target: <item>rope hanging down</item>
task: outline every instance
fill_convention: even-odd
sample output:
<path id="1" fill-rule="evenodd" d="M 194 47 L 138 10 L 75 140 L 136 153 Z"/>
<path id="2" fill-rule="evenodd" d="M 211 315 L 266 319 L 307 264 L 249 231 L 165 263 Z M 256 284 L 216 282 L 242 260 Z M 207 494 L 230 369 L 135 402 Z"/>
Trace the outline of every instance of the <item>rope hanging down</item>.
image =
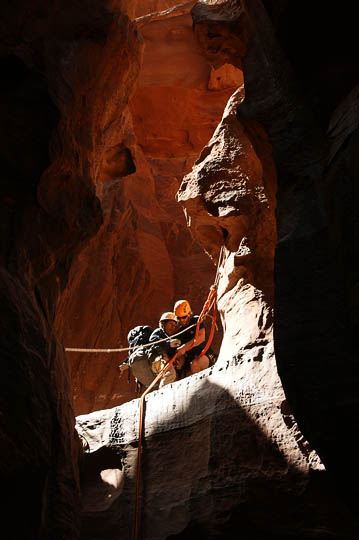
<path id="1" fill-rule="evenodd" d="M 201 323 L 205 317 L 209 316 L 209 312 L 213 307 L 212 323 L 208 341 L 197 358 L 203 356 L 211 345 L 216 327 L 217 301 L 217 290 L 219 278 L 219 269 L 221 265 L 224 252 L 224 246 L 222 246 L 220 251 L 214 284 L 210 287 L 210 292 L 196 323 L 171 336 L 171 340 L 176 337 L 196 326 L 195 336 L 192 344 L 190 348 L 195 347 L 199 332 Z M 176 359 L 179 353 L 176 353 L 147 388 L 140 398 L 139 409 L 139 431 L 137 460 L 136 483 L 135 521 L 134 526 L 134 540 L 138 540 L 139 524 L 139 495 L 141 475 L 142 444 L 145 404 L 145 399 L 148 393 L 152 390 Z M 165 338 L 160 340 L 143 345 L 134 347 L 109 349 L 65 348 L 65 351 L 70 352 L 110 353 L 115 352 L 125 352 L 154 345 L 168 340 L 170 338 Z"/>
<path id="2" fill-rule="evenodd" d="M 139 494 L 140 488 L 141 468 L 142 444 L 144 421 L 145 397 L 159 381 L 169 368 L 175 361 L 179 353 L 176 353 L 173 358 L 169 361 L 142 395 L 140 399 L 139 408 L 139 427 L 138 448 L 137 459 L 136 482 L 135 512 L 134 527 L 134 540 L 138 540 L 139 524 L 139 513 L 140 509 L 139 504 Z M 215 326 L 217 308 L 216 304 L 217 300 L 217 284 L 215 283 L 212 287 L 196 324 L 195 338 L 191 347 L 192 349 L 196 344 L 196 340 L 199 333 L 200 324 L 210 309 L 213 307 L 213 312 L 211 330 L 207 343 L 199 356 L 203 356 L 210 346 L 213 338 Z"/>
<path id="3" fill-rule="evenodd" d="M 177 358 L 178 354 L 177 352 L 173 358 L 169 361 L 142 395 L 139 404 L 139 426 L 138 449 L 137 459 L 136 482 L 135 512 L 134 523 L 134 534 L 133 539 L 138 540 L 140 511 L 139 498 L 141 474 L 142 440 L 144 429 L 144 422 L 145 400 L 147 395 L 158 382 Z M 222 262 L 224 250 L 224 246 L 222 246 L 220 252 L 214 284 L 211 287 L 210 292 L 197 321 L 195 335 L 191 348 L 193 348 L 196 344 L 202 320 L 207 316 L 209 311 L 213 308 L 212 323 L 209 338 L 204 348 L 199 356 L 203 356 L 210 346 L 212 341 L 216 324 L 217 302 L 217 290 L 219 278 L 219 268 Z M 185 331 L 189 330 L 186 327 Z"/>

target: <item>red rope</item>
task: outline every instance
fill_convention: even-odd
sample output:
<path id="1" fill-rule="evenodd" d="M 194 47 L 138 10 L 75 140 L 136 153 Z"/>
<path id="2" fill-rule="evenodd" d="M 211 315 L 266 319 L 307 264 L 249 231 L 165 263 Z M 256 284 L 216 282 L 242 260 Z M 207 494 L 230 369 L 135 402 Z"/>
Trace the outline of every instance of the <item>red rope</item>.
<path id="1" fill-rule="evenodd" d="M 138 447 L 137 460 L 136 483 L 135 515 L 134 536 L 134 540 L 138 540 L 139 524 L 139 502 L 140 480 L 142 450 L 143 418 L 144 420 L 144 404 L 146 396 L 150 391 L 157 383 L 173 363 L 176 359 L 178 352 L 174 356 L 166 365 L 161 371 L 142 395 L 140 399 L 139 420 L 139 434 Z"/>
<path id="2" fill-rule="evenodd" d="M 216 323 L 217 307 L 217 293 L 215 290 L 212 296 L 214 299 L 213 309 L 212 322 L 209 337 L 206 345 L 199 355 L 197 356 L 198 358 L 202 356 L 206 353 L 210 346 L 212 342 L 215 330 Z"/>
<path id="3" fill-rule="evenodd" d="M 211 289 L 211 290 L 203 307 L 198 319 L 196 327 L 195 338 L 195 342 L 198 337 L 200 324 L 202 320 L 210 308 L 211 302 L 214 296 L 215 298 L 217 294 L 217 293 L 215 289 Z"/>
<path id="4" fill-rule="evenodd" d="M 139 418 L 139 434 L 137 460 L 136 483 L 135 516 L 134 535 L 134 540 L 138 540 L 139 526 L 139 514 L 140 506 L 139 502 L 140 482 L 141 468 L 142 446 L 144 412 L 145 397 L 157 383 L 177 358 L 178 353 L 176 353 L 173 358 L 169 361 L 142 395 L 140 399 Z M 197 322 L 194 343 L 198 335 L 201 321 L 209 310 L 211 306 L 212 300 L 214 300 L 212 322 L 209 338 L 206 345 L 199 356 L 203 356 L 208 349 L 212 341 L 215 329 L 216 315 L 217 310 L 216 306 L 217 292 L 215 288 L 210 291 Z M 191 348 L 195 345 L 193 344 Z"/>

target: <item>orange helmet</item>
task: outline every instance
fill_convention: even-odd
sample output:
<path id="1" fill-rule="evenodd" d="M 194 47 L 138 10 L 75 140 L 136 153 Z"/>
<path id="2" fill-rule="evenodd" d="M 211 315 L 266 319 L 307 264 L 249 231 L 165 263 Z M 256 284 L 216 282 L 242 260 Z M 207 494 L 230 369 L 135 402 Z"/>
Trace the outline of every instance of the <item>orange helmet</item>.
<path id="1" fill-rule="evenodd" d="M 186 300 L 180 300 L 175 303 L 174 310 L 176 316 L 179 317 L 189 316 L 191 313 L 191 308 L 189 302 Z"/>

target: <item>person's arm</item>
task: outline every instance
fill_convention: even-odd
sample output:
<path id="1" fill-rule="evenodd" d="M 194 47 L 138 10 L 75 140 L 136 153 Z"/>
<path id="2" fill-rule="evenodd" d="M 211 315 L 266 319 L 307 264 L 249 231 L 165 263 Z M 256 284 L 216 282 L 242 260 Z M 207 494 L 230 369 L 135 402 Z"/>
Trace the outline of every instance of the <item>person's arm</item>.
<path id="1" fill-rule="evenodd" d="M 194 338 L 190 340 L 177 349 L 177 352 L 179 356 L 183 355 L 192 348 L 201 344 L 205 339 L 205 329 L 203 326 L 199 331 L 197 339 Z"/>
<path id="2" fill-rule="evenodd" d="M 152 333 L 149 338 L 149 343 L 152 342 L 157 341 L 164 338 L 165 336 L 161 329 L 160 328 L 156 328 Z"/>

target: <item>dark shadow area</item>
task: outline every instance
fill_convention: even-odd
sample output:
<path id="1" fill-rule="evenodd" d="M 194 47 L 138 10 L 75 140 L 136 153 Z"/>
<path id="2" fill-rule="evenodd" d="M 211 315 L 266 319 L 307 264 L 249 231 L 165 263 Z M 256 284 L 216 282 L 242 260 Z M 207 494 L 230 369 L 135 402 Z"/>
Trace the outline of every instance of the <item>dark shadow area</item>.
<path id="1" fill-rule="evenodd" d="M 5 474 L 1 474 L 1 485 L 2 495 L 1 511 L 3 532 L 2 537 L 8 540 L 32 540 L 39 538 L 39 532 L 41 527 L 43 508 L 43 501 L 46 493 L 48 470 L 44 467 L 38 467 L 30 464 L 24 465 L 18 468 L 16 472 L 12 471 L 9 475 Z"/>
<path id="2" fill-rule="evenodd" d="M 3 81 L 0 90 L 0 111 L 2 120 L 0 128 L 0 156 L 2 167 L 0 209 L 0 232 L 2 240 L 0 255 L 1 259 L 4 263 L 8 262 L 11 248 L 15 243 L 16 230 L 22 220 L 25 206 L 28 201 L 36 201 L 36 189 L 42 173 L 50 165 L 49 150 L 49 143 L 51 134 L 59 119 L 59 112 L 53 103 L 49 95 L 46 80 L 41 74 L 29 69 L 19 58 L 13 55 L 0 58 L 0 67 Z"/>
<path id="3" fill-rule="evenodd" d="M 328 127 L 329 117 L 337 103 L 343 99 L 359 80 L 359 68 L 357 54 L 356 18 L 348 15 L 348 9 L 339 9 L 335 4 L 320 0 L 314 3 L 309 0 L 303 2 L 280 0 L 263 0 L 264 5 L 268 11 L 275 28 L 277 37 L 290 62 L 295 70 L 312 110 L 318 117 L 324 130 Z"/>
<path id="4" fill-rule="evenodd" d="M 357 539 L 356 526 L 351 517 L 348 523 L 345 517 L 347 512 L 340 502 L 333 498 L 333 487 L 329 480 L 326 472 L 311 471 L 309 478 L 309 485 L 303 495 L 296 497 L 294 493 L 289 500 L 271 497 L 271 501 L 262 505 L 256 505 L 248 503 L 233 508 L 226 522 L 221 526 L 208 529 L 206 525 L 202 525 L 195 521 L 191 521 L 188 527 L 178 535 L 167 536 L 167 540 L 191 540 L 195 538 L 200 538 L 224 540 L 236 540 L 240 538 L 244 540 L 290 540 L 294 539 L 307 540 L 333 539 L 340 540 L 353 540 Z M 273 515 L 276 515 L 276 525 L 273 531 Z"/>
<path id="5" fill-rule="evenodd" d="M 121 453 L 116 452 L 115 448 L 105 446 L 94 452 L 90 452 L 85 454 L 86 458 L 83 462 L 83 465 L 81 471 L 81 479 L 84 484 L 90 479 L 92 479 L 98 475 L 104 468 L 109 469 L 117 468 L 122 470 Z"/>

